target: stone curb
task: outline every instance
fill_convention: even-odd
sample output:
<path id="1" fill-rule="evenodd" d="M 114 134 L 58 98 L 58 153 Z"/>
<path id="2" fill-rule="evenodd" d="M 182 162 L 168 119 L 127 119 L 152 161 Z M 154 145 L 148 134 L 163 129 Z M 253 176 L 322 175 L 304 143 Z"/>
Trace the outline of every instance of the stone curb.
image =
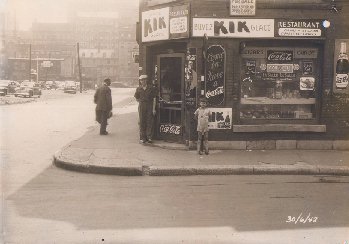
<path id="1" fill-rule="evenodd" d="M 145 166 L 147 165 L 139 166 L 107 166 L 91 164 L 85 161 L 77 161 L 66 158 L 62 156 L 62 151 L 57 151 L 53 157 L 53 164 L 58 167 L 68 170 L 88 173 L 126 176 L 178 176 L 205 175 L 332 175 L 349 176 L 349 167 L 341 166 L 306 166 L 284 165 L 267 165 L 269 166 L 261 165 L 209 165 L 203 166 L 199 165 L 195 166 Z"/>
<path id="2" fill-rule="evenodd" d="M 54 153 L 53 160 L 53 164 L 58 167 L 63 169 L 80 172 L 85 173 L 104 174 L 108 175 L 131 176 L 142 176 L 143 174 L 143 167 L 141 166 L 108 166 L 94 165 L 90 164 L 87 162 L 82 162 L 78 161 L 70 160 L 61 156 L 61 151 Z"/>
<path id="3" fill-rule="evenodd" d="M 328 166 L 307 166 L 303 167 L 288 165 L 272 165 L 268 166 L 248 165 L 233 165 L 229 166 L 215 165 L 216 166 L 180 167 L 182 166 L 176 167 L 169 167 L 165 166 L 161 167 L 153 166 L 149 167 L 149 176 L 178 176 L 201 175 L 343 175 L 341 176 L 349 175 L 349 167 L 335 166 L 332 167 Z"/>

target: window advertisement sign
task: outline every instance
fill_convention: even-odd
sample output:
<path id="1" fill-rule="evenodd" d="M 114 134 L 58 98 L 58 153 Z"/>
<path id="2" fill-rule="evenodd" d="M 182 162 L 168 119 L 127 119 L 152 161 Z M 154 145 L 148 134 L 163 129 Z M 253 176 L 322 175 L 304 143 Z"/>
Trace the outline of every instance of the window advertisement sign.
<path id="1" fill-rule="evenodd" d="M 300 77 L 300 90 L 310 90 L 310 91 L 314 90 L 315 86 L 315 78 L 313 77 Z"/>
<path id="2" fill-rule="evenodd" d="M 210 106 L 209 110 L 211 111 L 208 127 L 209 125 L 209 129 L 231 129 L 232 127 L 232 109 L 230 108 L 211 108 Z"/>
<path id="3" fill-rule="evenodd" d="M 294 68 L 293 64 L 267 64 L 267 72 L 274 73 L 293 73 Z"/>
<path id="4" fill-rule="evenodd" d="M 288 63 L 293 61 L 293 51 L 291 50 L 268 50 L 267 53 L 267 61 L 273 63 Z"/>
<path id="5" fill-rule="evenodd" d="M 160 124 L 159 129 L 160 134 L 164 134 L 181 135 L 182 133 L 182 127 L 180 125 L 172 124 Z"/>
<path id="6" fill-rule="evenodd" d="M 256 7 L 256 0 L 230 0 L 230 15 L 235 16 L 253 16 L 255 15 Z"/>
<path id="7" fill-rule="evenodd" d="M 144 12 L 142 12 L 142 42 L 145 42 L 161 40 L 165 40 L 169 39 L 169 7 L 164 8 L 152 10 L 151 10 Z"/>
<path id="8" fill-rule="evenodd" d="M 195 37 L 199 37 L 204 36 L 205 33 L 209 37 L 224 37 L 243 38 L 274 37 L 274 19 L 230 19 L 208 18 L 193 18 L 192 29 L 192 35 Z"/>
<path id="9" fill-rule="evenodd" d="M 183 5 L 179 6 L 174 6 L 170 7 L 169 15 L 170 27 L 170 39 L 187 38 L 189 37 L 189 20 L 188 22 L 189 14 L 189 5 Z"/>
<path id="10" fill-rule="evenodd" d="M 334 64 L 333 91 L 337 93 L 349 93 L 349 89 L 348 85 L 349 79 L 349 65 L 347 48 L 349 44 L 349 39 L 337 39 L 335 41 L 334 60 Z"/>
<path id="11" fill-rule="evenodd" d="M 277 19 L 279 20 L 275 20 L 275 37 L 312 37 L 310 38 L 319 37 L 323 37 L 324 35 L 324 28 L 322 25 L 322 21 L 324 20 L 291 20 Z"/>
<path id="12" fill-rule="evenodd" d="M 207 49 L 206 72 L 206 97 L 208 100 L 209 105 L 213 105 L 214 106 L 222 104 L 224 100 L 224 96 L 225 66 L 225 59 L 226 55 L 223 47 L 219 45 L 212 45 Z"/>
<path id="13" fill-rule="evenodd" d="M 318 49 L 314 48 L 295 48 L 294 53 L 294 57 L 298 59 L 308 58 L 310 59 L 314 59 L 318 57 Z"/>

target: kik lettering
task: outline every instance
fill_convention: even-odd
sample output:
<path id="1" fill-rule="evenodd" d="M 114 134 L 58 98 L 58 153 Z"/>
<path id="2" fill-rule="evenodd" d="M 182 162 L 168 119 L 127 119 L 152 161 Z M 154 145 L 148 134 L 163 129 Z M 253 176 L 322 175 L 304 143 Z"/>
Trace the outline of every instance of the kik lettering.
<path id="1" fill-rule="evenodd" d="M 236 23 L 233 21 L 229 21 L 228 24 L 228 30 L 224 21 L 214 21 L 214 34 L 217 36 L 221 35 L 219 34 L 221 33 L 225 34 L 239 32 L 250 32 L 250 30 L 247 25 L 246 22 L 247 21 L 237 21 L 237 29 L 236 27 Z"/>
<path id="2" fill-rule="evenodd" d="M 149 19 L 145 19 L 144 22 L 144 36 L 146 37 L 153 32 L 159 29 L 167 28 L 166 27 L 166 23 L 164 19 L 164 17 L 160 17 L 157 19 L 158 18 Z"/>

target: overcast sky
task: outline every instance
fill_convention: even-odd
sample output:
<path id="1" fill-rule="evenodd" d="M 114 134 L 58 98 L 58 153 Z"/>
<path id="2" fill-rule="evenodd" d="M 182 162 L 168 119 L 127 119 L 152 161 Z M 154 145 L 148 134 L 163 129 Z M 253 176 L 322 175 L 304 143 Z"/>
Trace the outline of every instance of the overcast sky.
<path id="1" fill-rule="evenodd" d="M 114 12 L 118 11 L 119 7 L 137 7 L 139 0 L 0 0 L 0 9 L 5 12 L 11 14 L 11 16 L 16 16 L 16 19 L 19 29 L 25 30 L 29 29 L 33 21 L 44 22 L 66 22 L 70 12 L 75 9 L 79 11 L 114 11 Z"/>

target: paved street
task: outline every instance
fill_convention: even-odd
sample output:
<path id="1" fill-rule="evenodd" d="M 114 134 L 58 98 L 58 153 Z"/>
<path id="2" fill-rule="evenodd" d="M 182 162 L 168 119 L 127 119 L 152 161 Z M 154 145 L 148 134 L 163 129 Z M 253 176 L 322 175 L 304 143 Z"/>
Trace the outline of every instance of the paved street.
<path id="1" fill-rule="evenodd" d="M 60 169 L 52 165 L 52 154 L 71 141 L 81 136 L 90 128 L 95 125 L 94 116 L 93 91 L 74 95 L 64 94 L 60 91 L 51 91 L 35 102 L 27 104 L 0 106 L 2 119 L 1 132 L 2 138 L 1 151 L 3 158 L 2 163 L 3 211 L 3 239 L 5 243 L 156 243 L 344 243 L 349 241 L 349 221 L 348 204 L 349 177 L 301 176 L 201 176 L 179 177 L 125 177 L 77 173 Z M 113 89 L 113 96 L 115 107 L 126 107 L 132 99 L 133 89 Z"/>

